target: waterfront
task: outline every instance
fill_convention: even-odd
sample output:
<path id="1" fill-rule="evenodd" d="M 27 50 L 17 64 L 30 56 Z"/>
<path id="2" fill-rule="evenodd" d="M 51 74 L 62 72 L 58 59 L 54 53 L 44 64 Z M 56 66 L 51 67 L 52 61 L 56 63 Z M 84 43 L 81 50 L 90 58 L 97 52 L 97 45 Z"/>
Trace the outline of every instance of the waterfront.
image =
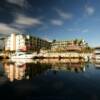
<path id="1" fill-rule="evenodd" d="M 4 98 L 15 99 L 23 99 L 27 100 L 42 99 L 59 99 L 63 100 L 67 99 L 68 100 L 76 100 L 74 99 L 81 100 L 99 100 L 100 98 L 99 96 L 100 92 L 100 69 L 95 66 L 94 64 L 90 63 L 67 63 L 63 60 L 64 61 L 56 60 L 52 59 L 51 61 L 49 60 L 37 60 L 25 63 L 24 61 L 10 62 L 12 61 L 2 61 L 0 64 L 0 97 Z"/>

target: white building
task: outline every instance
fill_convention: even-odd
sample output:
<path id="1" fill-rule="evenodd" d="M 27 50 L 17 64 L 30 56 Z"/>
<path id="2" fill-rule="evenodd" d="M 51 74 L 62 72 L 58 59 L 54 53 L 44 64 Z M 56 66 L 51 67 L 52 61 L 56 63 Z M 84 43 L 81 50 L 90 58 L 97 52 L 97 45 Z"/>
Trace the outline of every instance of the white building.
<path id="1" fill-rule="evenodd" d="M 22 35 L 13 33 L 12 35 L 11 33 L 10 37 L 9 35 L 5 41 L 5 50 L 13 51 L 22 50 L 26 50 L 26 47 L 30 44 L 26 43 L 27 41 L 26 42 L 27 37 L 28 36 L 24 35 L 20 34 Z"/>
<path id="2" fill-rule="evenodd" d="M 46 49 L 50 48 L 50 42 L 47 41 L 39 38 L 37 37 L 35 37 L 28 35 L 23 34 L 25 35 L 21 34 L 18 34 L 14 33 L 12 34 L 6 38 L 5 43 L 5 50 L 8 51 L 20 51 L 18 50 L 23 51 L 28 51 L 29 50 L 38 51 L 42 48 L 46 48 Z"/>

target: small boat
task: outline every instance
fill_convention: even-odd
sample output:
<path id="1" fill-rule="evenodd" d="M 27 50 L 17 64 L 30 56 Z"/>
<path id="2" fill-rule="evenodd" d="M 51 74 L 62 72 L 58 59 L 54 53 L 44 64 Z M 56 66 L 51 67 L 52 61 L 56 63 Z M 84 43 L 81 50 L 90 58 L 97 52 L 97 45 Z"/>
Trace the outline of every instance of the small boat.
<path id="1" fill-rule="evenodd" d="M 16 53 L 11 55 L 10 58 L 13 59 L 31 59 L 35 57 L 36 55 L 36 53 L 24 52 L 16 52 Z"/>
<path id="2" fill-rule="evenodd" d="M 95 64 L 95 67 L 99 67 L 100 69 L 100 64 Z"/>
<path id="3" fill-rule="evenodd" d="M 34 63 L 37 62 L 32 59 L 25 59 L 21 58 L 23 59 L 19 58 L 21 59 L 15 58 L 17 59 L 10 59 L 10 62 L 18 63 L 16 62 L 21 63 Z"/>
<path id="4" fill-rule="evenodd" d="M 93 58 L 92 56 L 94 62 L 97 63 L 99 63 L 100 61 L 100 47 L 96 47 L 94 50 L 93 54 Z"/>

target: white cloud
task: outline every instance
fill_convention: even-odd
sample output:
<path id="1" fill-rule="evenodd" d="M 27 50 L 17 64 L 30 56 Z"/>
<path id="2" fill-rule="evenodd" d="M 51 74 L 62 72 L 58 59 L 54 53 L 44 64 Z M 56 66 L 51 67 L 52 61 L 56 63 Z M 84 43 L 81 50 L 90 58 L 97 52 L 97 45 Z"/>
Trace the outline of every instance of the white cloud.
<path id="1" fill-rule="evenodd" d="M 89 29 L 86 29 L 82 30 L 83 33 L 85 33 L 89 32 Z"/>
<path id="2" fill-rule="evenodd" d="M 18 29 L 16 29 L 8 25 L 9 24 L 0 23 L 0 33 L 7 34 L 9 34 L 13 32 L 22 32 Z"/>
<path id="3" fill-rule="evenodd" d="M 63 21 L 62 20 L 58 20 L 54 19 L 52 21 L 51 19 L 51 24 L 58 26 L 59 26 L 63 25 Z"/>
<path id="4" fill-rule="evenodd" d="M 59 9 L 55 9 L 59 16 L 64 19 L 70 19 L 74 16 L 70 13 L 68 12 L 65 12 Z"/>
<path id="5" fill-rule="evenodd" d="M 71 28 L 67 29 L 68 32 L 72 32 L 79 33 L 85 33 L 89 32 L 89 29 L 85 29 L 77 28 Z"/>
<path id="6" fill-rule="evenodd" d="M 31 10 L 33 11 L 32 7 L 28 2 L 28 0 L 5 0 L 9 3 L 14 4 L 20 6 L 20 7 L 28 9 L 28 11 L 32 11 Z"/>
<path id="7" fill-rule="evenodd" d="M 70 28 L 66 30 L 69 32 L 71 32 L 75 29 Z"/>
<path id="8" fill-rule="evenodd" d="M 38 29 L 39 31 L 43 31 L 48 30 L 49 26 L 46 24 L 44 25 L 43 25 L 39 28 Z"/>
<path id="9" fill-rule="evenodd" d="M 51 42 L 53 41 L 49 39 L 47 35 L 45 35 L 42 37 L 41 38 L 47 41 Z"/>
<path id="10" fill-rule="evenodd" d="M 43 23 L 39 20 L 41 19 L 28 17 L 27 16 L 19 14 L 15 14 L 16 17 L 15 17 L 14 21 L 10 24 L 0 23 L 0 33 L 6 34 L 10 34 L 14 32 L 21 33 L 25 33 L 25 30 L 29 28 L 31 27 L 29 26 L 33 26 L 34 27 Z"/>
<path id="11" fill-rule="evenodd" d="M 15 16 L 18 16 L 16 17 L 14 22 L 17 24 L 30 26 L 34 26 L 42 24 L 43 23 L 39 20 L 41 19 L 28 17 L 24 15 L 19 14 Z"/>
<path id="12" fill-rule="evenodd" d="M 82 30 L 79 28 L 70 28 L 66 30 L 69 32 L 80 32 Z"/>
<path id="13" fill-rule="evenodd" d="M 26 2 L 26 0 L 6 0 L 7 2 L 18 5 L 22 7 L 24 7 Z"/>
<path id="14" fill-rule="evenodd" d="M 94 7 L 90 6 L 85 6 L 85 10 L 87 15 L 93 15 L 95 11 Z"/>

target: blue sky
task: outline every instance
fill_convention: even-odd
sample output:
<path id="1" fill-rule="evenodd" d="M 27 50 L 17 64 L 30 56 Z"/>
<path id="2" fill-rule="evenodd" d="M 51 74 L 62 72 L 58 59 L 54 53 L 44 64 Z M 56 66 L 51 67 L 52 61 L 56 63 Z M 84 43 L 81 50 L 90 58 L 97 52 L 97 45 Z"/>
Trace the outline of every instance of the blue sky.
<path id="1" fill-rule="evenodd" d="M 0 33 L 6 35 L 10 34 L 13 32 L 26 33 L 46 39 L 51 40 L 55 39 L 60 40 L 69 40 L 77 38 L 82 39 L 83 39 L 88 42 L 90 46 L 100 46 L 100 27 L 99 29 L 100 23 L 100 10 L 99 12 L 100 6 L 100 0 L 0 0 Z"/>

